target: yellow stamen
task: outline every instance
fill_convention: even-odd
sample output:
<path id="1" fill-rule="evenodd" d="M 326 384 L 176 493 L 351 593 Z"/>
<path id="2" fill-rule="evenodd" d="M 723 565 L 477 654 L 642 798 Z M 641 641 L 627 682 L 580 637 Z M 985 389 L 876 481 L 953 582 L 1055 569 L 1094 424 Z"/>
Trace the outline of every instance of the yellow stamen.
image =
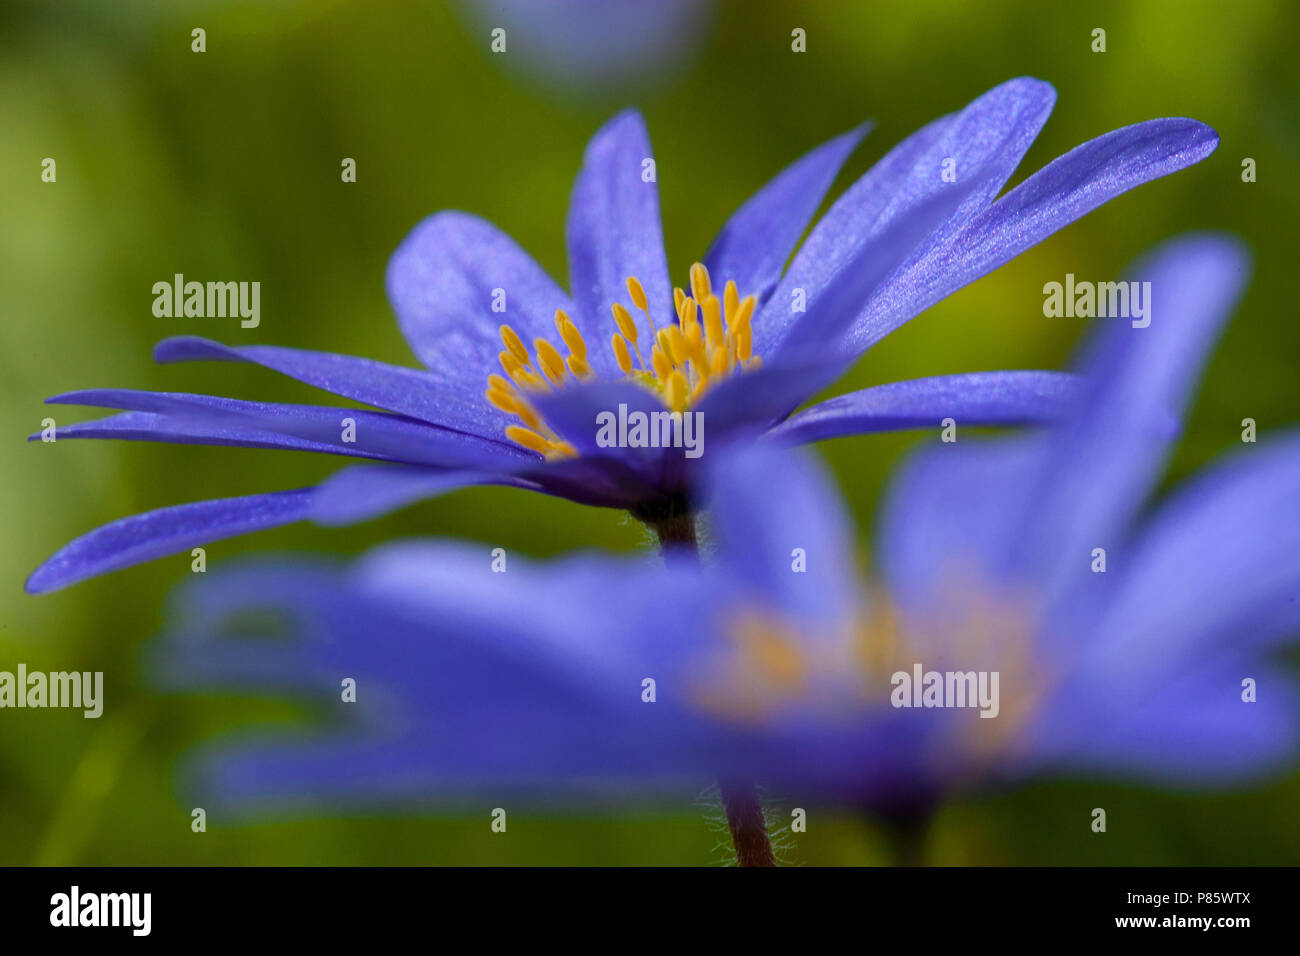
<path id="1" fill-rule="evenodd" d="M 567 359 L 568 366 L 574 377 L 580 380 L 586 380 L 594 377 L 592 371 L 585 358 L 575 354 L 571 354 Z"/>
<path id="2" fill-rule="evenodd" d="M 504 371 L 509 375 L 514 375 L 514 373 L 523 369 L 523 365 L 515 355 L 508 351 L 503 350 L 499 354 L 499 359 Z"/>
<path id="3" fill-rule="evenodd" d="M 678 315 L 679 325 L 684 332 L 688 324 L 698 321 L 696 317 L 696 303 L 694 299 L 688 297 L 684 299 L 682 304 L 678 311 Z"/>
<path id="4" fill-rule="evenodd" d="M 688 393 L 687 380 L 681 371 L 673 371 L 668 378 L 665 388 L 665 397 L 668 407 L 674 411 L 684 411 Z"/>
<path id="5" fill-rule="evenodd" d="M 707 268 L 701 263 L 697 262 L 690 267 L 690 280 L 691 290 L 696 301 L 703 302 L 711 293 L 711 282 Z"/>
<path id="6" fill-rule="evenodd" d="M 544 455 L 550 453 L 552 449 L 552 443 L 541 435 L 527 428 L 515 425 L 509 425 L 505 430 L 506 436 L 518 444 Z"/>
<path id="7" fill-rule="evenodd" d="M 502 325 L 499 330 L 503 342 L 510 353 L 523 365 L 530 365 L 530 358 L 527 350 L 517 333 L 509 325 Z"/>
<path id="8" fill-rule="evenodd" d="M 580 332 L 566 313 L 562 310 L 556 310 L 556 326 L 561 337 L 572 353 L 572 354 L 584 360 L 587 355 L 587 347 L 584 339 Z"/>
<path id="9" fill-rule="evenodd" d="M 543 338 L 536 338 L 534 342 L 540 363 L 548 378 L 555 384 L 563 383 L 566 373 L 566 368 L 563 357 L 553 345 Z"/>
<path id="10" fill-rule="evenodd" d="M 735 315 L 729 323 L 729 326 L 734 335 L 741 328 L 748 326 L 752 318 L 756 303 L 755 297 L 749 296 L 740 302 L 737 308 Z"/>
<path id="11" fill-rule="evenodd" d="M 627 346 L 626 340 L 618 333 L 614 333 L 611 342 L 614 353 L 619 367 L 624 374 L 630 374 L 632 371 L 632 361 Z"/>
<path id="12" fill-rule="evenodd" d="M 550 384 L 544 377 L 528 369 L 522 369 L 512 375 L 513 380 L 522 391 L 544 392 L 550 390 Z"/>
<path id="13" fill-rule="evenodd" d="M 705 358 L 705 350 L 703 340 L 703 335 L 699 323 L 694 323 L 688 326 L 683 336 L 687 354 L 691 360 L 700 365 L 704 364 Z"/>
<path id="14" fill-rule="evenodd" d="M 620 303 L 613 303 L 612 312 L 619 330 L 628 341 L 635 345 L 638 339 L 638 330 L 628 311 Z"/>
<path id="15" fill-rule="evenodd" d="M 738 331 L 736 335 L 736 353 L 737 357 L 742 363 L 747 361 L 751 358 L 752 344 L 752 328 L 748 325 L 744 325 Z"/>
<path id="16" fill-rule="evenodd" d="M 506 393 L 494 388 L 489 388 L 485 394 L 489 402 L 506 413 L 516 415 L 532 428 L 543 428 L 540 418 L 532 407 L 520 397 Z"/>
<path id="17" fill-rule="evenodd" d="M 726 372 L 728 368 L 728 354 L 726 350 L 723 346 L 719 345 L 712 350 L 710 361 L 710 375 L 715 378 L 722 377 Z"/>
<path id="18" fill-rule="evenodd" d="M 677 365 L 685 364 L 689 358 L 689 353 L 685 339 L 681 329 L 676 326 L 671 326 L 661 332 L 660 344 L 664 349 L 666 355 Z"/>
<path id="19" fill-rule="evenodd" d="M 720 313 L 720 304 L 716 296 L 710 296 L 704 303 L 703 307 L 704 315 L 704 323 L 709 349 L 721 345 L 724 339 L 724 334 L 722 320 Z"/>
<path id="20" fill-rule="evenodd" d="M 626 283 L 629 294 L 637 308 L 648 313 L 648 301 L 643 288 L 639 280 L 635 277 L 628 277 Z"/>
<path id="21" fill-rule="evenodd" d="M 657 378 L 662 381 L 666 381 L 672 372 L 672 366 L 660 346 L 656 345 L 652 352 L 652 367 Z"/>
<path id="22" fill-rule="evenodd" d="M 620 373 L 657 395 L 671 411 L 684 412 L 703 397 L 710 385 L 740 370 L 760 367 L 759 357 L 752 354 L 752 332 L 749 327 L 757 302 L 753 296 L 741 300 L 735 281 L 726 281 L 721 299 L 714 291 L 708 268 L 698 261 L 691 266 L 687 289 L 673 288 L 674 320 L 661 327 L 654 320 L 644 286 L 636 277 L 627 277 L 626 288 L 633 304 L 649 321 L 648 346 L 651 350 L 649 366 L 640 348 L 640 322 L 623 303 L 610 303 L 617 331 L 609 341 Z M 507 434 L 514 442 L 549 459 L 577 455 L 574 447 L 553 431 L 530 403 L 529 396 L 561 389 L 572 383 L 596 380 L 583 333 L 565 310 L 557 308 L 553 322 L 567 356 L 546 337 L 533 339 L 534 355 L 511 326 L 502 324 L 499 329 L 504 349 L 497 354 L 505 375 L 489 374 L 485 399 L 490 405 L 515 417 L 524 424 L 508 426 Z"/>

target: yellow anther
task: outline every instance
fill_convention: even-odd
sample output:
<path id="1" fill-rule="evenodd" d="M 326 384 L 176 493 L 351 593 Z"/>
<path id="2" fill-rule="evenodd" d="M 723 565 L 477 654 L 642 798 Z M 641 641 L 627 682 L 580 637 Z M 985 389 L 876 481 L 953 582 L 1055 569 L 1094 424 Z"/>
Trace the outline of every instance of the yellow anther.
<path id="1" fill-rule="evenodd" d="M 684 329 L 688 323 L 696 321 L 696 305 L 695 300 L 690 297 L 685 297 L 678 309 L 678 321 L 680 326 Z"/>
<path id="2" fill-rule="evenodd" d="M 690 267 L 690 280 L 691 290 L 696 301 L 703 302 L 711 293 L 711 286 L 710 277 L 707 269 L 702 263 L 696 262 Z"/>
<path id="3" fill-rule="evenodd" d="M 506 413 L 516 415 L 532 428 L 542 428 L 542 422 L 536 412 L 525 400 L 518 396 L 506 393 L 494 388 L 489 388 L 486 393 L 487 400 L 493 405 Z"/>
<path id="4" fill-rule="evenodd" d="M 612 312 L 617 325 L 623 336 L 634 345 L 638 342 L 638 331 L 635 323 L 626 308 L 619 303 L 613 303 Z"/>
<path id="5" fill-rule="evenodd" d="M 658 330 L 656 337 L 656 349 L 662 353 L 664 357 L 671 364 L 673 360 L 671 349 L 669 343 L 668 327 Z"/>
<path id="6" fill-rule="evenodd" d="M 665 329 L 659 343 L 664 349 L 666 355 L 677 365 L 685 364 L 689 358 L 689 353 L 682 330 L 676 326 L 671 326 Z"/>
<path id="7" fill-rule="evenodd" d="M 736 312 L 729 325 L 733 334 L 738 333 L 740 329 L 748 327 L 752 318 L 756 302 L 754 296 L 749 296 L 740 302 Z"/>
<path id="8" fill-rule="evenodd" d="M 728 355 L 727 350 L 720 345 L 713 348 L 710 357 L 710 375 L 715 378 L 720 377 L 728 370 Z"/>
<path id="9" fill-rule="evenodd" d="M 592 371 L 585 358 L 575 354 L 571 354 L 567 359 L 567 364 L 574 377 L 580 380 L 586 380 L 593 377 Z"/>
<path id="10" fill-rule="evenodd" d="M 505 393 L 510 396 L 516 392 L 511 382 L 499 375 L 493 374 L 489 374 L 488 379 L 490 389 L 494 389 Z"/>
<path id="11" fill-rule="evenodd" d="M 685 410 L 688 392 L 688 386 L 685 376 L 678 370 L 671 373 L 665 386 L 665 400 L 670 410 L 681 411 Z"/>
<path id="12" fill-rule="evenodd" d="M 509 375 L 513 376 L 515 372 L 522 370 L 524 366 L 511 352 L 503 350 L 499 354 L 499 359 L 504 371 Z"/>
<path id="13" fill-rule="evenodd" d="M 521 369 L 512 374 L 512 378 L 521 390 L 542 391 L 549 390 L 550 386 L 546 379 L 540 375 L 528 369 Z"/>
<path id="14" fill-rule="evenodd" d="M 620 373 L 656 394 L 671 411 L 682 412 L 700 400 L 713 383 L 739 371 L 761 367 L 759 357 L 753 354 L 753 336 L 750 325 L 757 301 L 753 296 L 741 300 L 735 282 L 727 280 L 721 298 L 714 292 L 709 271 L 701 262 L 692 264 L 688 289 L 673 288 L 675 320 L 659 328 L 650 314 L 646 290 L 635 276 L 625 280 L 633 304 L 650 320 L 646 346 L 651 349 L 649 367 L 640 348 L 639 317 L 620 302 L 610 306 L 618 331 L 609 339 Z M 532 353 L 512 327 L 502 324 L 499 329 L 504 349 L 497 354 L 505 375 L 489 374 L 485 398 L 489 405 L 517 418 L 522 424 L 508 425 L 506 432 L 510 440 L 551 460 L 578 455 L 576 448 L 551 429 L 530 402 L 530 397 L 565 387 L 571 374 L 576 382 L 596 381 L 584 335 L 565 309 L 556 309 L 554 321 L 561 343 L 539 337 L 533 340 Z"/>
<path id="15" fill-rule="evenodd" d="M 529 354 L 521 339 L 509 325 L 502 325 L 499 330 L 503 342 L 510 353 L 523 365 L 531 364 Z"/>
<path id="16" fill-rule="evenodd" d="M 614 333 L 611 340 L 611 344 L 618 364 L 622 372 L 626 374 L 630 374 L 632 370 L 632 362 L 625 339 L 617 333 Z"/>
<path id="17" fill-rule="evenodd" d="M 708 345 L 711 349 L 715 346 L 721 345 L 724 339 L 724 334 L 719 301 L 716 296 L 711 295 L 703 303 L 704 325 Z"/>
<path id="18" fill-rule="evenodd" d="M 506 426 L 505 433 L 511 440 L 524 447 L 544 455 L 549 454 L 552 450 L 552 443 L 541 435 L 525 427 L 514 425 Z"/>
<path id="19" fill-rule="evenodd" d="M 552 382 L 558 384 L 564 380 L 566 373 L 566 367 L 563 358 L 556 348 L 545 339 L 539 337 L 533 341 L 543 370 Z"/>
<path id="20" fill-rule="evenodd" d="M 513 414 L 516 408 L 516 403 L 514 398 L 509 394 L 493 388 L 488 388 L 485 393 L 485 396 L 490 403 L 499 409 L 508 413 Z"/>
<path id="21" fill-rule="evenodd" d="M 701 327 L 697 322 L 688 326 L 683 336 L 687 356 L 698 365 L 703 365 L 705 360 L 705 349 Z"/>
<path id="22" fill-rule="evenodd" d="M 672 366 L 660 346 L 656 345 L 652 352 L 652 367 L 657 378 L 666 381 L 669 376 L 672 372 Z"/>
<path id="23" fill-rule="evenodd" d="M 627 279 L 626 284 L 628 292 L 637 308 L 648 313 L 648 301 L 643 288 L 640 282 L 636 277 L 632 276 Z"/>
<path id="24" fill-rule="evenodd" d="M 587 347 L 584 339 L 580 332 L 566 313 L 562 310 L 557 310 L 555 318 L 557 329 L 561 337 L 572 353 L 580 358 L 585 359 L 587 355 Z"/>

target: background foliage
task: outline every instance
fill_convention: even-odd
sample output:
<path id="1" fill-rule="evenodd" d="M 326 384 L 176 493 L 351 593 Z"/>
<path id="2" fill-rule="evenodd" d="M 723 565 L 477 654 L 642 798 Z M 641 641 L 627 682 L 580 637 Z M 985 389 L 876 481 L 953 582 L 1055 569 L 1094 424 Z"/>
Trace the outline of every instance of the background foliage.
<path id="1" fill-rule="evenodd" d="M 657 155 L 667 248 L 677 282 L 733 208 L 792 159 L 869 115 L 878 125 L 842 176 L 837 192 L 910 131 L 1015 74 L 1036 74 L 1057 86 L 1058 108 L 1013 183 L 1066 149 L 1109 129 L 1156 116 L 1191 115 L 1216 127 L 1223 145 L 1206 163 L 1120 198 L 915 321 L 871 351 L 841 389 L 914 376 L 995 368 L 1056 367 L 1069 355 L 1081 323 L 1042 317 L 1042 283 L 1067 273 L 1108 279 L 1150 244 L 1183 229 L 1226 228 L 1246 237 L 1257 255 L 1254 284 L 1211 365 L 1173 467 L 1175 480 L 1237 442 L 1242 417 L 1255 417 L 1264 433 L 1300 419 L 1293 386 L 1300 347 L 1293 292 L 1300 196 L 1295 3 L 1143 2 L 731 2 L 709 9 L 677 37 L 666 73 L 583 91 L 487 51 L 491 4 L 323 0 L 284 2 L 21 0 L 0 9 L 0 178 L 4 191 L 0 252 L 0 431 L 10 444 L 0 459 L 0 668 L 104 670 L 106 714 L 96 722 L 69 711 L 0 711 L 0 863 L 98 864 L 375 863 L 700 863 L 718 859 L 704 814 L 688 802 L 661 812 L 595 819 L 512 814 L 509 838 L 491 837 L 486 818 L 357 815 L 236 825 L 210 818 L 207 834 L 193 834 L 176 785 L 177 761 L 194 742 L 252 721 L 301 719 L 287 707 L 253 699 L 158 697 L 140 682 L 136 657 L 161 620 L 164 594 L 189 571 L 182 555 L 36 599 L 21 594 L 22 579 L 58 546 L 101 522 L 169 503 L 312 484 L 332 463 L 293 453 L 118 443 L 21 444 L 47 413 L 42 398 L 74 387 L 123 386 L 311 402 L 314 393 L 248 365 L 154 366 L 151 344 L 175 332 L 338 351 L 414 365 L 382 294 L 386 258 L 416 221 L 437 209 L 462 208 L 492 220 L 563 278 L 563 215 L 585 139 L 611 112 L 631 102 L 645 110 Z M 956 800 L 939 816 L 930 857 L 940 863 L 1227 863 L 1300 861 L 1299 776 L 1228 794 L 1181 794 L 1110 781 L 1050 780 L 1020 792 Z M 210 546 L 210 562 L 266 549 L 355 554 L 389 537 L 434 533 L 470 537 L 540 556 L 588 546 L 641 548 L 641 528 L 618 515 L 501 489 L 461 492 L 348 531 L 297 526 Z M 262 282 L 262 327 L 244 332 L 231 320 L 155 319 L 150 286 L 174 274 Z M 893 463 L 918 435 L 839 441 L 824 447 L 869 541 L 875 499 Z M 883 861 L 881 834 L 850 816 L 817 812 L 791 856 L 806 865 Z M 1098 838 L 1087 827 L 1090 807 L 1108 807 L 1111 832 Z M 58 184 L 39 182 L 40 160 L 57 158 Z M 359 182 L 339 182 L 343 156 L 357 158 Z M 791 27 L 807 29 L 808 53 L 790 53 Z M 207 29 L 208 53 L 190 52 L 192 27 Z M 1244 156 L 1258 160 L 1258 183 L 1240 182 Z M 1090 30 L 1107 29 L 1108 52 L 1090 52 Z"/>

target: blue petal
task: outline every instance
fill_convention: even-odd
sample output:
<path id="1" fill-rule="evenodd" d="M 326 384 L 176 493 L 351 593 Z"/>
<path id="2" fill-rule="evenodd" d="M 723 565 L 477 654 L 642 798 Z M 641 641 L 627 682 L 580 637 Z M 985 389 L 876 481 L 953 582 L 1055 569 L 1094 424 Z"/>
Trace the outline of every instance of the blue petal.
<path id="1" fill-rule="evenodd" d="M 615 116 L 595 134 L 586 149 L 583 166 L 574 185 L 566 226 L 572 294 L 579 326 L 589 338 L 599 340 L 598 329 L 614 330 L 610 309 L 614 301 L 631 305 L 625 281 L 635 275 L 643 285 L 651 312 L 660 323 L 674 314 L 667 262 L 664 251 L 656 180 L 643 181 L 643 161 L 653 159 L 645 124 L 637 111 L 626 111 Z M 588 355 L 593 368 L 610 379 L 621 377 L 611 349 L 593 347 Z"/>
<path id="2" fill-rule="evenodd" d="M 371 554 L 354 571 L 318 582 L 315 595 L 293 574 L 287 595 L 271 585 L 285 575 L 268 574 L 266 586 L 245 580 L 242 592 L 225 589 L 219 603 L 238 614 L 240 606 L 301 608 L 311 613 L 294 639 L 308 663 L 282 662 L 284 684 L 297 691 L 311 690 L 313 675 L 329 672 L 356 676 L 359 702 L 346 708 L 354 727 L 327 738 L 239 747 L 207 765 L 217 798 L 238 804 L 269 798 L 326 801 L 439 800 L 470 793 L 610 793 L 645 798 L 655 787 L 697 785 L 725 761 L 725 739 L 694 723 L 695 734 L 685 734 L 684 688 L 666 679 L 662 701 L 651 708 L 640 699 L 645 675 L 667 675 L 694 632 L 686 626 L 702 595 L 696 574 L 682 575 L 656 562 L 580 557 L 543 567 L 511 554 L 506 574 L 493 573 L 491 548 L 459 543 L 402 543 Z M 217 682 L 241 675 L 248 642 L 214 640 L 219 631 L 206 622 L 198 640 L 182 625 L 164 647 L 165 673 L 203 677 L 195 661 L 212 666 Z M 365 753 L 360 763 L 329 761 L 327 755 Z M 618 642 L 609 642 L 610 622 L 624 620 Z M 682 598 L 664 606 L 663 593 Z M 444 731 L 454 721 L 457 734 Z"/>
<path id="3" fill-rule="evenodd" d="M 434 424 L 493 439 L 499 437 L 508 421 L 507 416 L 484 400 L 481 393 L 486 384 L 487 369 L 473 394 L 434 380 L 430 373 L 351 356 L 271 346 L 232 347 L 195 336 L 181 336 L 162 340 L 154 349 L 154 359 L 161 363 L 203 360 L 250 362 L 278 372 L 303 383 L 364 403 Z"/>
<path id="4" fill-rule="evenodd" d="M 718 285 L 733 279 L 742 295 L 756 295 L 761 304 L 779 280 L 783 267 L 844 162 L 865 136 L 871 124 L 865 123 L 817 147 L 781 172 L 735 212 L 716 237 L 703 261 Z"/>
<path id="5" fill-rule="evenodd" d="M 362 465 L 342 469 L 323 482 L 312 507 L 310 517 L 318 523 L 329 526 L 344 526 L 372 519 L 421 501 L 464 487 L 492 484 L 537 489 L 533 483 L 498 472 L 479 472 L 457 469 L 440 469 L 404 466 Z"/>
<path id="6" fill-rule="evenodd" d="M 442 466 L 513 467 L 530 460 L 526 452 L 509 444 L 394 415 L 347 408 L 255 402 L 184 393 L 161 393 L 122 389 L 96 389 L 68 393 L 47 399 L 48 403 L 118 408 L 148 413 L 158 427 L 151 432 L 146 418 L 115 419 L 58 429 L 58 437 L 110 437 L 283 448 Z M 353 421 L 351 441 L 343 442 L 344 419 Z"/>
<path id="7" fill-rule="evenodd" d="M 1300 521 L 1288 519 L 1300 514 L 1300 435 L 1250 446 L 1227 462 L 1197 476 L 1158 510 L 1134 543 L 1108 570 L 1119 585 L 1086 649 L 1085 667 L 1113 684 L 1131 685 L 1180 662 L 1193 662 L 1227 649 L 1256 654 L 1273 642 L 1300 633 Z"/>
<path id="8" fill-rule="evenodd" d="M 1121 694 L 1105 684 L 1075 684 L 1060 694 L 1052 711 L 1039 715 L 1037 731 L 1038 768 L 1110 774 L 1201 787 L 1238 787 L 1264 775 L 1292 767 L 1300 746 L 1300 690 L 1292 677 L 1247 656 L 1210 658 L 1195 670 L 1164 670 L 1137 689 L 1127 686 Z M 1252 676 L 1257 682 L 1257 701 L 1249 704 L 1241 699 L 1241 679 Z"/>
<path id="9" fill-rule="evenodd" d="M 819 629 L 827 637 L 839 637 L 833 625 L 846 624 L 858 608 L 855 549 L 849 531 L 854 526 L 831 479 L 810 455 L 763 445 L 729 451 L 710 460 L 708 483 L 710 527 L 718 542 L 716 557 L 722 564 L 720 573 L 739 583 L 745 593 L 744 599 L 754 607 L 781 610 L 791 621 L 833 626 Z M 805 570 L 797 570 L 795 549 L 802 550 Z"/>
<path id="10" fill-rule="evenodd" d="M 338 447 L 305 440 L 243 425 L 220 424 L 145 412 L 126 412 L 96 420 L 57 427 L 57 439 L 109 439 L 301 451 L 362 457 L 375 457 L 359 451 L 354 452 Z M 35 433 L 27 439 L 33 441 L 40 439 L 40 433 Z"/>
<path id="11" fill-rule="evenodd" d="M 952 417 L 959 426 L 1043 424 L 1060 420 L 1077 402 L 1079 379 L 1071 374 L 1045 371 L 1015 371 L 958 374 L 891 383 L 837 396 L 798 413 L 772 430 L 770 436 L 785 443 L 798 444 L 842 436 L 915 428 L 939 428 L 943 419 Z"/>
<path id="12" fill-rule="evenodd" d="M 864 300 L 885 283 L 916 246 L 940 222 L 949 217 L 978 185 L 977 181 L 960 185 L 926 200 L 907 217 L 889 226 L 875 241 L 862 247 L 824 290 L 815 315 L 810 315 L 792 329 L 775 356 L 763 356 L 763 367 L 728 378 L 707 392 L 698 407 L 714 436 L 743 428 L 768 426 L 790 414 L 798 405 L 840 376 L 857 356 L 835 346 L 855 314 L 853 304 Z"/>
<path id="13" fill-rule="evenodd" d="M 843 347 L 845 335 L 864 304 L 891 287 L 891 280 L 905 264 L 930 247 L 936 231 L 946 229 L 945 224 L 962 217 L 971 200 L 985 190 L 996 171 L 982 168 L 956 184 L 947 184 L 945 188 L 921 199 L 909 209 L 908 214 L 891 222 L 841 260 L 839 269 L 819 292 L 808 313 L 789 327 L 770 355 L 763 355 L 764 364 L 777 357 L 841 353 L 845 365 L 858 354 Z"/>
<path id="14" fill-rule="evenodd" d="M 886 291 L 863 312 L 852 331 L 849 344 L 860 353 L 937 302 L 1002 265 L 1099 206 L 1130 189 L 1195 164 L 1213 152 L 1219 141 L 1213 129 L 1191 119 L 1157 119 L 1113 131 L 1079 146 L 1040 169 L 906 269 Z"/>
<path id="15" fill-rule="evenodd" d="M 500 325 L 509 323 L 530 347 L 534 337 L 557 338 L 553 319 L 557 309 L 571 310 L 569 299 L 552 280 L 513 240 L 489 223 L 463 212 L 440 212 L 420 222 L 390 258 L 386 280 L 389 298 L 407 341 L 435 379 L 476 398 L 484 388 L 488 373 L 499 371 L 498 353 L 504 348 L 499 332 Z M 493 312 L 495 290 L 504 294 L 505 312 Z"/>
<path id="16" fill-rule="evenodd" d="M 1129 279 L 1151 282 L 1150 327 L 1137 328 L 1123 318 L 1099 319 L 1095 339 L 1087 345 L 1077 368 L 1085 380 L 1078 419 L 1053 432 L 1049 452 L 1032 493 L 1033 507 L 1021 532 L 1020 565 L 1034 576 L 1049 597 L 1059 594 L 1068 582 L 1089 579 L 1087 558 L 1093 548 L 1119 549 L 1129 526 L 1162 471 L 1186 403 L 1210 348 L 1227 322 L 1246 280 L 1247 258 L 1238 241 L 1218 236 L 1191 236 L 1164 243 L 1131 269 Z"/>
<path id="17" fill-rule="evenodd" d="M 59 589 L 82 580 L 234 536 L 304 520 L 309 515 L 314 489 L 309 488 L 240 497 L 203 501 L 164 508 L 120 519 L 73 540 L 35 570 L 25 583 L 27 593 L 41 593 Z"/>
<path id="18" fill-rule="evenodd" d="M 1044 442 L 1041 436 L 1020 436 L 1010 439 L 975 441 L 960 439 L 955 443 L 929 443 L 897 469 L 886 492 L 880 512 L 877 552 L 891 593 L 900 604 L 915 612 L 924 611 L 951 588 L 1004 584 L 1026 508 L 1028 490 L 1042 463 Z"/>
<path id="19" fill-rule="evenodd" d="M 804 289 L 810 314 L 825 287 L 846 267 L 891 224 L 954 186 L 942 178 L 944 160 L 953 159 L 958 183 L 979 182 L 948 220 L 936 226 L 931 241 L 938 243 L 987 206 L 1009 178 L 1051 112 L 1056 96 L 1050 85 L 1031 78 L 1017 78 L 986 92 L 957 114 L 934 122 L 900 144 L 844 194 L 815 228 L 794 259 L 771 303 L 754 321 L 755 349 L 766 355 L 798 318 L 789 312 L 793 289 Z M 867 304 L 865 300 L 851 303 L 857 315 Z"/>
<path id="20" fill-rule="evenodd" d="M 661 475 L 664 450 L 653 448 L 602 447 L 599 443 L 602 416 L 613 415 L 617 420 L 620 406 L 625 406 L 628 413 L 639 412 L 647 416 L 668 411 L 662 401 L 641 385 L 625 381 L 614 383 L 584 384 L 539 395 L 532 399 L 535 408 L 557 434 L 571 443 L 582 456 L 617 459 L 648 481 L 657 484 Z"/>

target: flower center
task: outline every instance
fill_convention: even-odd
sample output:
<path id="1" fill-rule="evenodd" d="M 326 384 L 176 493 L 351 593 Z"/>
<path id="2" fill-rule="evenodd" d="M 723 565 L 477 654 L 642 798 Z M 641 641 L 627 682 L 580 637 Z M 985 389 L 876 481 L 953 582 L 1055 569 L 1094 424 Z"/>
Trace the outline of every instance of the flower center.
<path id="1" fill-rule="evenodd" d="M 874 591 L 868 609 L 819 635 L 801 637 L 795 625 L 770 608 L 741 607 L 724 618 L 725 643 L 705 661 L 690 691 L 695 704 L 711 715 L 742 724 L 766 724 L 789 712 L 814 713 L 831 722 L 853 722 L 868 712 L 889 713 L 897 673 L 913 674 L 917 663 L 926 671 L 976 673 L 981 670 L 1000 673 L 996 719 L 963 721 L 954 726 L 954 736 L 937 739 L 935 759 L 985 761 L 1011 749 L 1059 677 L 1058 670 L 1036 650 L 1033 639 L 1035 617 L 1021 598 L 970 592 L 940 620 L 914 627 L 907 626 L 886 594 Z M 971 699 L 958 706 L 976 707 Z"/>
<path id="2" fill-rule="evenodd" d="M 698 402 L 709 387 L 735 373 L 760 367 L 762 359 L 752 354 L 751 322 L 756 303 L 754 295 L 741 299 L 733 280 L 726 283 L 721 301 L 714 292 L 707 268 L 697 261 L 690 269 L 690 293 L 674 288 L 675 321 L 659 328 L 650 312 L 643 286 L 635 276 L 627 279 L 627 290 L 634 306 L 648 321 L 648 336 L 642 337 L 643 330 L 627 307 L 617 301 L 611 308 L 617 330 L 610 342 L 617 364 L 627 379 L 656 394 L 670 411 L 684 412 Z M 593 379 L 585 338 L 564 310 L 557 310 L 555 320 L 559 338 L 568 351 L 567 357 L 549 339 L 538 337 L 533 342 L 536 359 L 509 324 L 499 327 L 504 349 L 499 356 L 505 375 L 489 374 L 486 398 L 493 405 L 523 422 L 506 427 L 507 438 L 551 460 L 578 456 L 575 448 L 550 428 L 531 403 L 530 397 Z M 649 364 L 640 345 L 646 342 Z"/>

